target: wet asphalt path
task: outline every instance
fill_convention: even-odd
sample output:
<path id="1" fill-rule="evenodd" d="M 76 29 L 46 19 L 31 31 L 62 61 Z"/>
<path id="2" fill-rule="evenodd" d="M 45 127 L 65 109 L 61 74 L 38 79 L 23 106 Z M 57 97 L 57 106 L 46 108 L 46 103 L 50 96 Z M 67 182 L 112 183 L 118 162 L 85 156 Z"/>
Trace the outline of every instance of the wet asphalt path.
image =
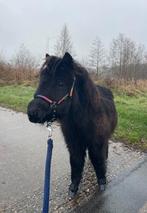
<path id="1" fill-rule="evenodd" d="M 55 125 L 53 133 L 54 145 L 52 167 L 51 208 L 51 212 L 101 212 L 105 213 L 109 212 L 123 213 L 135 213 L 145 205 L 147 197 L 146 181 L 147 171 L 146 155 L 136 151 L 132 151 L 122 144 L 110 142 L 110 151 L 108 163 L 108 174 L 107 172 L 108 186 L 104 194 L 99 194 L 95 176 L 90 162 L 87 160 L 84 172 L 84 176 L 80 187 L 80 191 L 76 199 L 72 201 L 69 201 L 67 193 L 69 182 L 70 184 L 70 176 L 69 157 L 60 128 Z M 27 116 L 22 113 L 17 113 L 0 107 L 0 190 L 0 213 L 7 212 L 17 212 L 26 213 L 41 212 L 42 202 L 42 195 L 45 157 L 46 153 L 46 142 L 48 133 L 47 129 L 42 126 L 32 124 L 28 121 Z"/>
<path id="2" fill-rule="evenodd" d="M 76 212 L 81 213 L 85 212 L 100 213 L 137 213 L 142 212 L 147 213 L 147 159 L 146 161 L 140 164 L 132 171 L 128 174 L 118 178 L 118 180 L 109 187 L 101 196 L 96 192 L 88 202 L 76 211 Z"/>

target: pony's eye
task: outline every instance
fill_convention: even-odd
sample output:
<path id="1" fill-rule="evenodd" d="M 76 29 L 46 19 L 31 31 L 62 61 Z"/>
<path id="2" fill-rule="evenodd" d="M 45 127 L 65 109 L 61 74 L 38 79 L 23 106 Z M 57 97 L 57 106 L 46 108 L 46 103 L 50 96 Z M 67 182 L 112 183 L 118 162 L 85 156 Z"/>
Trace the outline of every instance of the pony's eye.
<path id="1" fill-rule="evenodd" d="M 59 81 L 58 84 L 59 87 L 63 87 L 64 85 L 65 84 L 61 81 Z"/>

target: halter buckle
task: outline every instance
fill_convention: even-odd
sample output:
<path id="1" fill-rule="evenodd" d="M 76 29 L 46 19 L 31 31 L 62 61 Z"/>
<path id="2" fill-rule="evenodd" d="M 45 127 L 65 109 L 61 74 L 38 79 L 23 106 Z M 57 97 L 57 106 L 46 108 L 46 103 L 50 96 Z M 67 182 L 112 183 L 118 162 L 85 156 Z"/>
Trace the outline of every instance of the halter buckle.
<path id="1" fill-rule="evenodd" d="M 56 109 L 56 105 L 57 107 L 56 102 L 54 102 L 50 104 L 51 109 L 54 109 L 52 110 Z"/>

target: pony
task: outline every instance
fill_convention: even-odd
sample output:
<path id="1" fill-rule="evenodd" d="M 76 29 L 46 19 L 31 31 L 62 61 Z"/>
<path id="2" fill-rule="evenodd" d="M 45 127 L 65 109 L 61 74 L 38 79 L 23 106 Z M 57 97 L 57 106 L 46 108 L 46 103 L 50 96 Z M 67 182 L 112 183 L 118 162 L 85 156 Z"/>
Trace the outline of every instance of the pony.
<path id="1" fill-rule="evenodd" d="M 106 162 L 108 155 L 108 141 L 112 134 L 117 124 L 117 115 L 112 92 L 108 89 L 104 87 L 96 85 L 93 83 L 87 70 L 74 60 L 72 56 L 67 51 L 63 57 L 50 56 L 49 54 L 46 54 L 46 59 L 40 71 L 40 77 L 38 86 L 33 99 L 28 105 L 27 111 L 28 117 L 31 122 L 44 124 L 46 122 L 52 122 L 56 120 L 60 123 L 61 127 L 69 153 L 71 169 L 71 182 L 69 186 L 69 196 L 73 198 L 77 193 L 82 176 L 86 153 L 88 150 L 88 154 L 95 171 L 99 188 L 101 191 L 105 190 L 106 184 Z"/>

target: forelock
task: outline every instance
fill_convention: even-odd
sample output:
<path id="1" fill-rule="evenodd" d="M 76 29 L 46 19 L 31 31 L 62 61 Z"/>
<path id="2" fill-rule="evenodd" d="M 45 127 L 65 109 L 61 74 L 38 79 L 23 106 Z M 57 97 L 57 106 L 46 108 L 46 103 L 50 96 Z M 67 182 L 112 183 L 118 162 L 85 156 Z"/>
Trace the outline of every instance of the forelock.
<path id="1" fill-rule="evenodd" d="M 53 73 L 56 69 L 61 60 L 62 59 L 54 56 L 51 56 L 47 58 L 43 64 L 41 68 L 42 71 L 44 69 L 47 68 Z"/>

